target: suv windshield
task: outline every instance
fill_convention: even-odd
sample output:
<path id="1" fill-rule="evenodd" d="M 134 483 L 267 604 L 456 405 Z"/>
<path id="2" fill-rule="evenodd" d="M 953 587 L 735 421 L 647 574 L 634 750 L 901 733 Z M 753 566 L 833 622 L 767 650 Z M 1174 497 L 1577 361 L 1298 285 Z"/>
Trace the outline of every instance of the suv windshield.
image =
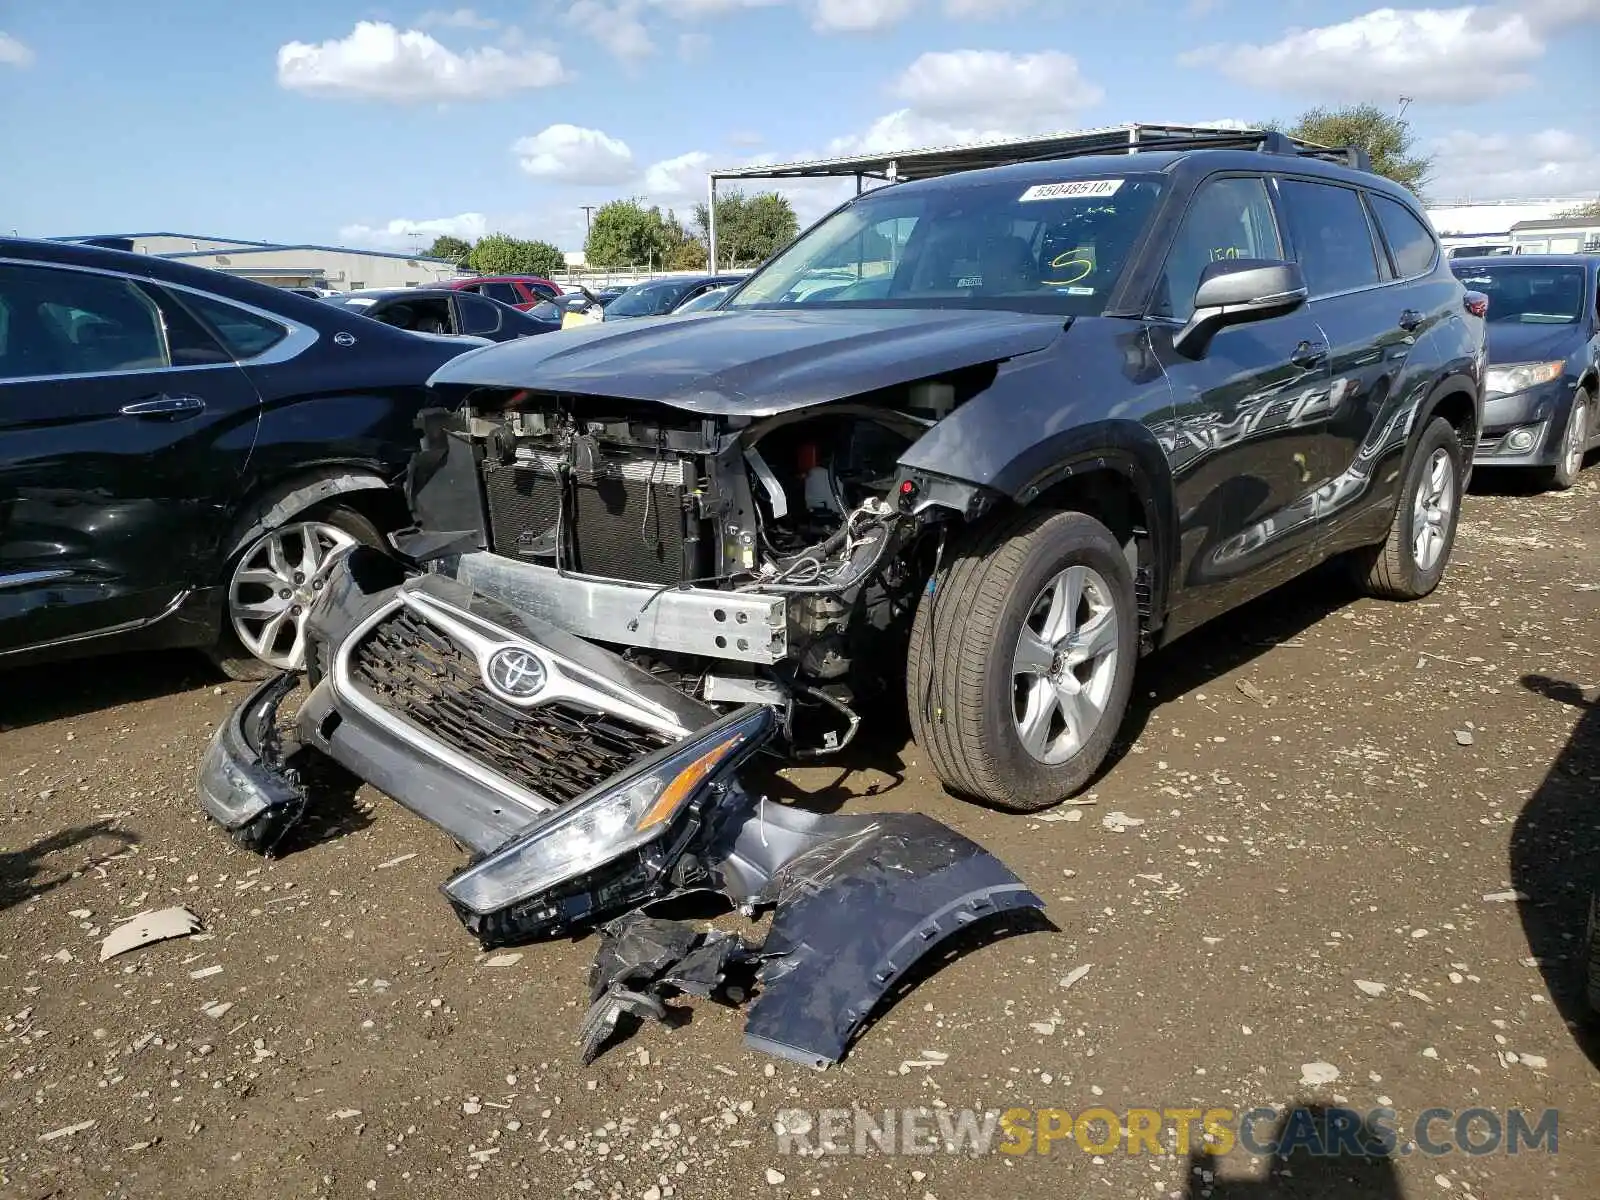
<path id="1" fill-rule="evenodd" d="M 1455 274 L 1465 287 L 1482 292 L 1489 297 L 1488 320 L 1492 322 L 1512 322 L 1528 324 L 1567 324 L 1580 320 L 1585 294 L 1585 271 L 1578 266 L 1548 266 L 1513 262 L 1504 265 L 1456 267 Z"/>
<path id="2" fill-rule="evenodd" d="M 1030 185 L 1011 180 L 940 187 L 879 189 L 834 214 L 804 236 L 749 281 L 726 305 L 730 308 L 851 304 L 941 308 L 1008 308 L 1097 316 L 1104 308 L 1162 192 L 1165 180 L 1155 175 L 1124 175 Z"/>

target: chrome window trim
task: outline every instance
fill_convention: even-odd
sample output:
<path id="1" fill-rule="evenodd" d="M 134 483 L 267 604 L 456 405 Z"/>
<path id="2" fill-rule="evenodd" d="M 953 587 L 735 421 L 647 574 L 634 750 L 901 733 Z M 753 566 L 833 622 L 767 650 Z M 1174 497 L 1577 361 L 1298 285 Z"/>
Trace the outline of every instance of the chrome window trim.
<path id="1" fill-rule="evenodd" d="M 20 572 L 0 575 L 0 590 L 27 586 L 38 583 L 49 582 L 69 577 L 75 573 L 69 569 L 47 569 Z"/>
<path id="2" fill-rule="evenodd" d="M 77 372 L 0 378 L 0 385 L 155 375 L 175 371 L 189 372 L 273 365 L 291 360 L 313 346 L 322 337 L 319 330 L 248 303 L 235 300 L 198 287 L 140 276 L 129 272 L 76 264 L 64 264 L 25 258 L 0 257 L 0 266 L 17 266 L 48 270 L 73 271 L 123 280 L 135 284 L 201 296 L 212 302 L 253 314 L 285 328 L 286 336 L 263 353 L 247 358 L 233 358 L 225 363 L 180 365 L 92 372 Z"/>

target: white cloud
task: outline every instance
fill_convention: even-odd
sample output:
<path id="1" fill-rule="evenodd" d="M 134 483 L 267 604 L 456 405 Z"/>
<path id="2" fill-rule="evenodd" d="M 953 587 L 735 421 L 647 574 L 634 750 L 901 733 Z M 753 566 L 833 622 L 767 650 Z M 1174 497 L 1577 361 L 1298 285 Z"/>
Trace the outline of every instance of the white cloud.
<path id="1" fill-rule="evenodd" d="M 418 28 L 454 28 L 484 31 L 496 29 L 500 26 L 497 20 L 483 16 L 469 8 L 460 8 L 453 10 L 429 10 L 417 19 L 416 24 Z"/>
<path id="2" fill-rule="evenodd" d="M 827 156 L 869 155 L 940 146 L 968 145 L 983 142 L 1006 140 L 1019 135 L 1015 130 L 968 127 L 921 115 L 910 109 L 900 109 L 878 118 L 864 132 L 833 138 L 827 145 Z"/>
<path id="3" fill-rule="evenodd" d="M 1180 63 L 1215 67 L 1234 80 L 1247 85 L 1339 101 L 1369 101 L 1387 105 L 1403 94 L 1420 101 L 1471 102 L 1531 85 L 1531 69 L 1545 53 L 1545 34 L 1559 25 L 1600 16 L 1600 4 L 1592 0 L 1535 0 L 1519 8 L 1466 7 L 1406 10 L 1380 8 L 1338 24 L 1292 31 L 1271 44 L 1213 44 L 1180 56 Z"/>
<path id="4" fill-rule="evenodd" d="M 997 51 L 962 50 L 953 52 L 922 54 L 890 86 L 890 93 L 919 115 L 962 124 L 983 123 L 1030 132 L 1046 132 L 1067 127 L 1082 109 L 1098 103 L 1105 95 L 1100 87 L 1084 79 L 1073 56 L 1055 51 L 1018 55 Z"/>
<path id="5" fill-rule="evenodd" d="M 0 66 L 29 67 L 35 59 L 34 53 L 26 44 L 14 37 L 0 30 Z"/>
<path id="6" fill-rule="evenodd" d="M 469 212 L 450 217 L 415 220 L 407 218 L 396 218 L 376 227 L 358 223 L 340 227 L 339 237 L 342 244 L 383 249 L 406 250 L 419 246 L 424 252 L 436 237 L 445 235 L 454 236 L 469 241 L 476 241 L 488 232 L 488 223 L 483 213 Z"/>
<path id="7" fill-rule="evenodd" d="M 654 54 L 656 49 L 649 32 L 641 20 L 639 0 L 622 0 L 609 4 L 602 0 L 575 0 L 565 17 L 567 23 L 594 40 L 615 57 L 627 63 L 636 63 Z"/>
<path id="8" fill-rule="evenodd" d="M 684 196 L 701 197 L 706 193 L 708 173 L 711 167 L 710 155 L 701 151 L 694 151 L 652 164 L 647 168 L 644 178 L 644 190 L 653 199 L 668 199 Z"/>
<path id="9" fill-rule="evenodd" d="M 1435 161 L 1428 189 L 1430 195 L 1451 199 L 1515 199 L 1600 194 L 1600 148 L 1583 136 L 1565 130 L 1549 129 L 1529 134 L 1512 135 L 1456 130 L 1434 141 L 1429 147 Z"/>
<path id="10" fill-rule="evenodd" d="M 677 53 L 680 60 L 686 62 L 695 62 L 704 57 L 711 48 L 712 40 L 708 35 L 696 32 L 687 32 L 679 35 L 677 41 Z"/>
<path id="11" fill-rule="evenodd" d="M 815 29 L 825 32 L 872 32 L 893 26 L 909 16 L 918 0 L 812 0 L 812 24 Z"/>
<path id="12" fill-rule="evenodd" d="M 719 16 L 743 10 L 772 6 L 786 2 L 784 0 L 651 0 L 652 4 L 678 19 L 690 20 Z"/>
<path id="13" fill-rule="evenodd" d="M 558 56 L 536 47 L 509 52 L 494 46 L 455 53 L 421 30 L 400 31 L 388 23 L 362 21 L 345 37 L 314 45 L 294 41 L 278 48 L 277 77 L 281 87 L 316 95 L 401 102 L 465 100 L 504 95 L 508 90 L 541 87 L 565 81 L 566 75 Z"/>
<path id="14" fill-rule="evenodd" d="M 555 124 L 534 135 L 520 139 L 511 147 L 525 172 L 536 177 L 571 183 L 596 185 L 625 183 L 634 176 L 634 155 L 626 143 L 599 130 L 566 124 Z"/>
<path id="15" fill-rule="evenodd" d="M 953 19 L 984 20 L 1017 14 L 1033 5 L 1034 0 L 945 0 L 944 8 L 946 15 Z"/>

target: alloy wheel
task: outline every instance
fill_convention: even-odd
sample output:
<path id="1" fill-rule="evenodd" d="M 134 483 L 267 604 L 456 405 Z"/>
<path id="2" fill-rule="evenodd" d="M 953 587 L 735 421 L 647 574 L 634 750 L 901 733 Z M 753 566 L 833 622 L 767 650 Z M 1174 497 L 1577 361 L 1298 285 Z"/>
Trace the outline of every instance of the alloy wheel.
<path id="1" fill-rule="evenodd" d="M 347 531 L 323 522 L 301 522 L 280 527 L 262 536 L 241 556 L 228 586 L 229 616 L 238 639 L 255 657 L 280 670 L 297 670 L 305 664 L 305 629 L 312 603 L 323 590 L 334 566 L 357 542 Z"/>
<path id="2" fill-rule="evenodd" d="M 1013 664 L 1013 717 L 1022 745 L 1034 759 L 1047 765 L 1060 765 L 1075 756 L 1101 724 L 1116 675 L 1120 620 L 1111 586 L 1096 570 L 1079 564 L 1063 570 L 1047 583 L 1032 603 L 1019 633 Z"/>
<path id="3" fill-rule="evenodd" d="M 1564 467 L 1568 476 L 1574 478 L 1581 472 L 1587 438 L 1588 411 L 1581 394 L 1575 401 L 1567 426 L 1562 448 Z"/>
<path id="4" fill-rule="evenodd" d="M 1434 451 L 1419 483 L 1413 503 L 1413 560 L 1423 572 L 1431 572 L 1439 562 L 1446 550 L 1450 529 L 1450 523 L 1456 502 L 1456 485 L 1454 463 L 1448 449 L 1441 447 Z"/>

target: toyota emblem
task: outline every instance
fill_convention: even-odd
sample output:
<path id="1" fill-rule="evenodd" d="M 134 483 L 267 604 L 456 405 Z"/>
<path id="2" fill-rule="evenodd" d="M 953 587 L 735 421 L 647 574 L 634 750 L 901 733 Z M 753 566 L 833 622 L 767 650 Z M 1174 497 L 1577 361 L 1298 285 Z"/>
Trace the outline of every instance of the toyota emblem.
<path id="1" fill-rule="evenodd" d="M 500 650 L 490 658 L 485 674 L 490 685 L 501 694 L 514 700 L 525 700 L 536 696 L 545 686 L 547 677 L 545 667 L 537 656 L 527 650 L 515 647 Z"/>

